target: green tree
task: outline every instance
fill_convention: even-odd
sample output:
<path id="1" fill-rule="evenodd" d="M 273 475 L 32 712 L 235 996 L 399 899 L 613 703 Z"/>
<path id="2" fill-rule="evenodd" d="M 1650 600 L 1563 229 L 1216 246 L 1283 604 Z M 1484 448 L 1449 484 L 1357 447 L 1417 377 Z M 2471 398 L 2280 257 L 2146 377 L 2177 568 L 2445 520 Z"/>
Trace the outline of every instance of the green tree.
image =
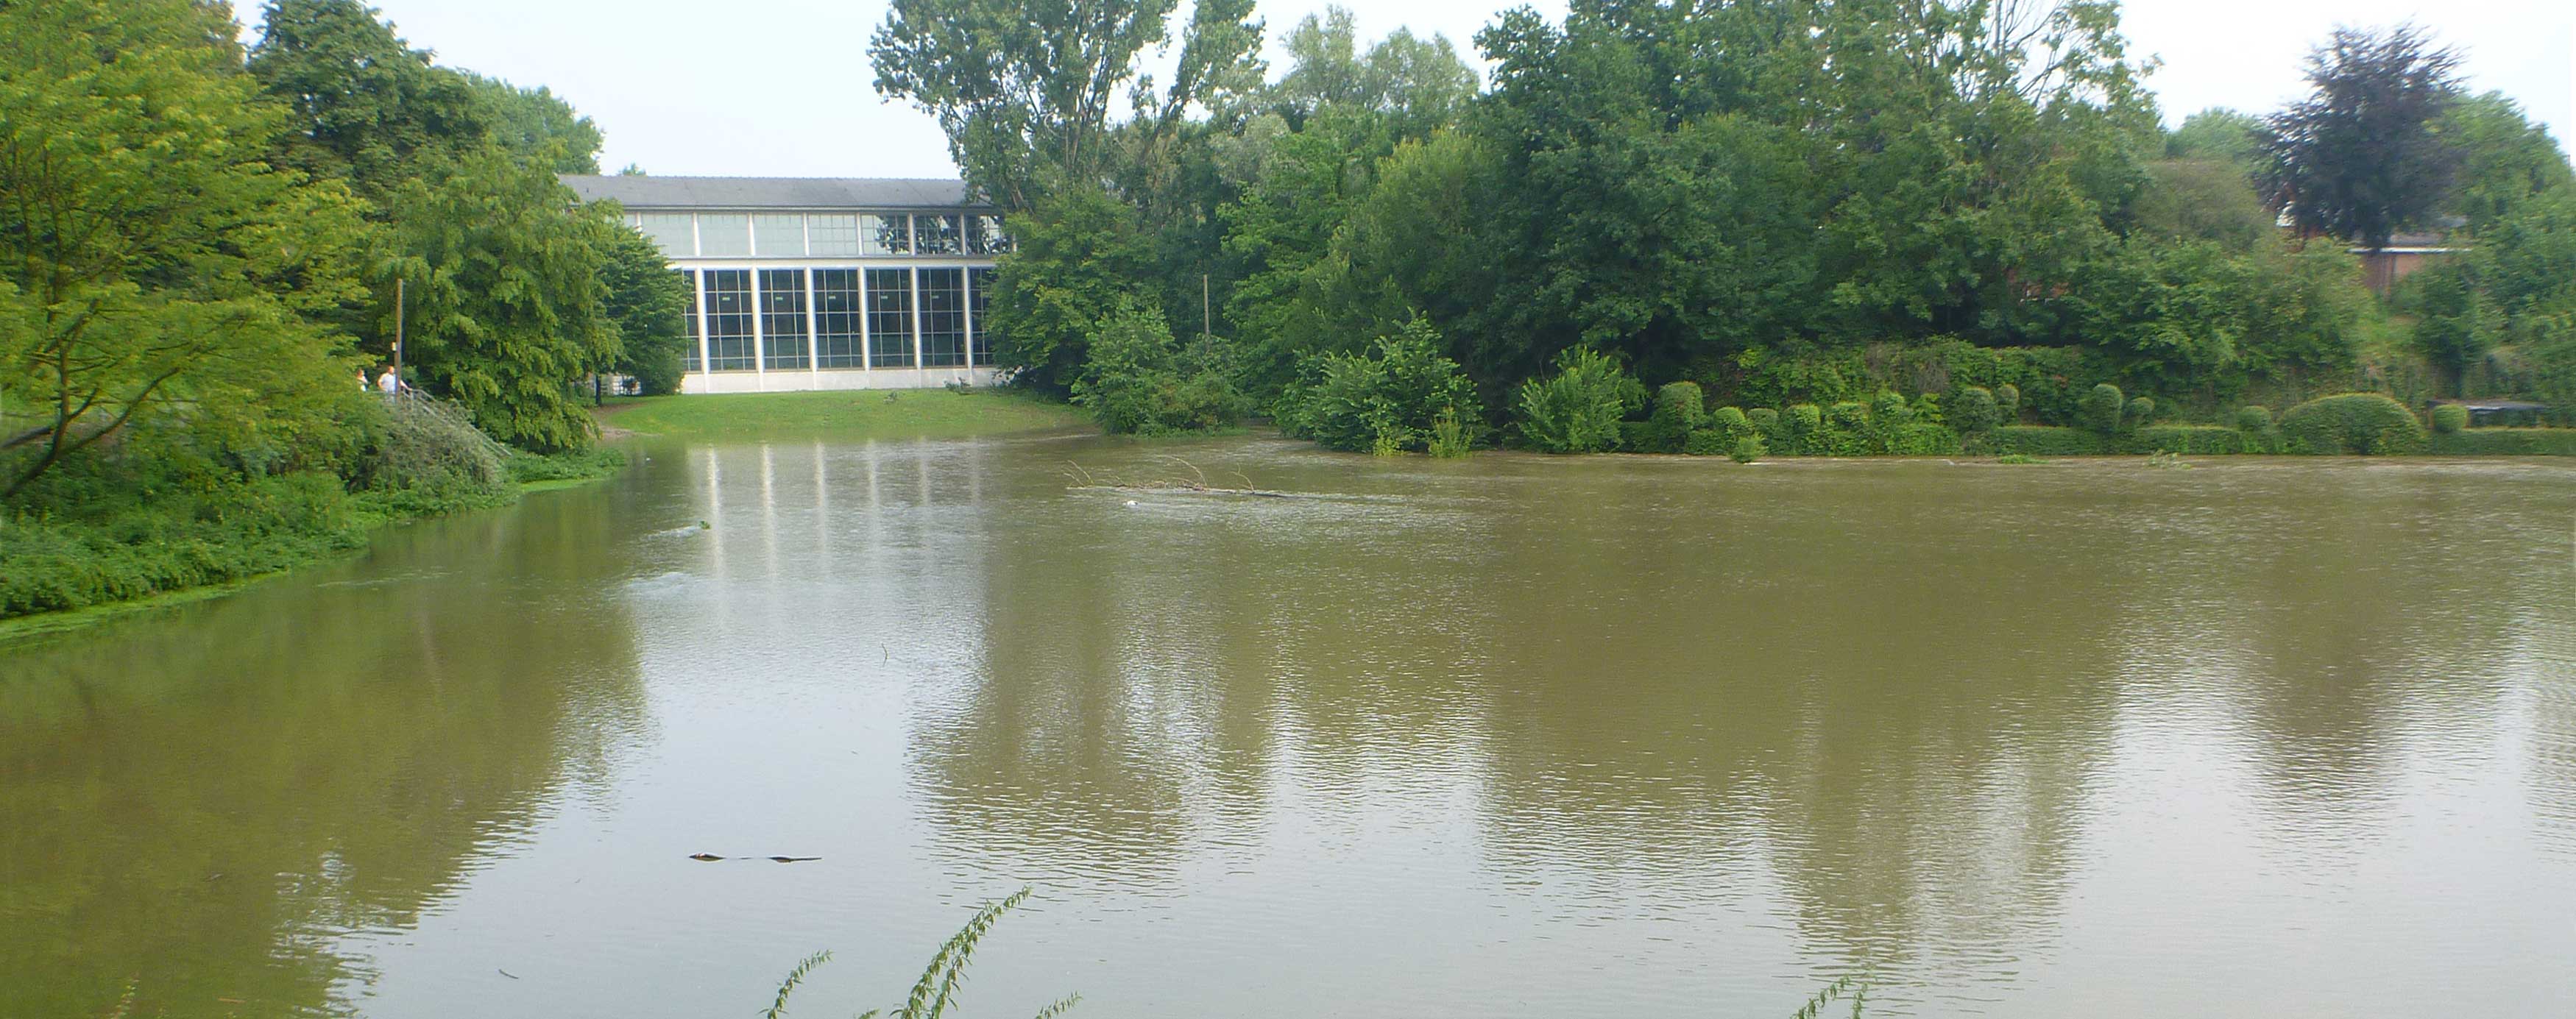
<path id="1" fill-rule="evenodd" d="M 2263 158 L 2261 144 L 2262 120 L 2247 114 L 2225 107 L 2213 107 L 2191 115 L 2165 137 L 2165 154 L 2166 159 L 2200 161 L 2218 163 L 2250 176 L 2261 167 Z"/>
<path id="2" fill-rule="evenodd" d="M 997 364 L 1016 370 L 1018 383 L 1057 393 L 1065 393 L 1082 372 L 1090 337 L 1099 332 L 1104 316 L 1125 305 L 1140 303 L 1137 281 L 1150 277 L 1156 267 L 1151 246 L 1140 235 L 1133 210 L 1097 187 L 1050 189 L 1034 210 L 1012 221 L 1017 252 L 999 261 L 989 311 Z"/>
<path id="3" fill-rule="evenodd" d="M 1418 37 L 1400 27 L 1362 53 L 1358 46 L 1354 16 L 1347 8 L 1329 5 L 1322 14 L 1305 16 L 1283 41 L 1292 63 L 1290 69 L 1266 91 L 1263 105 L 1282 114 L 1292 129 L 1303 129 L 1306 119 L 1327 108 L 1366 112 L 1384 118 L 1391 140 L 1426 138 L 1432 130 L 1455 123 L 1476 91 L 1477 77 L 1445 36 Z"/>
<path id="4" fill-rule="evenodd" d="M 356 395 L 346 340 L 309 317 L 362 293 L 354 279 L 367 231 L 346 188 L 269 166 L 264 153 L 287 119 L 244 73 L 223 12 L 185 0 L 59 0 L 0 5 L 0 401 L 1 496 L 15 494 L 66 459 L 134 425 L 164 417 L 213 444 L 251 445 L 326 426 L 321 419 Z"/>
<path id="5" fill-rule="evenodd" d="M 1115 434 L 1155 435 L 1230 426 L 1239 422 L 1245 405 L 1220 366 L 1213 363 L 1212 345 L 1202 342 L 1185 347 L 1176 341 L 1159 311 L 1127 304 L 1102 318 L 1098 335 L 1092 339 L 1082 373 L 1071 385 L 1072 400 L 1090 411 L 1103 430 Z"/>
<path id="6" fill-rule="evenodd" d="M 496 142 L 561 174 L 599 174 L 597 156 L 604 142 L 596 124 L 546 87 L 522 88 L 500 79 L 463 72 L 482 106 Z"/>
<path id="7" fill-rule="evenodd" d="M 1148 48 L 1164 45 L 1176 0 L 1104 0 L 1094 3 L 1043 2 L 1028 4 L 1000 0 L 895 0 L 887 19 L 872 36 L 869 51 L 878 93 L 911 101 L 937 118 L 949 140 L 951 154 L 974 190 L 1013 211 L 1033 209 L 1049 181 L 1087 187 L 1109 173 L 1114 102 L 1123 88 L 1154 143 L 1168 139 L 1192 105 L 1215 106 L 1259 87 L 1261 22 L 1251 17 L 1252 0 L 1205 0 L 1195 5 L 1169 85 L 1159 90 L 1141 66 Z"/>
<path id="8" fill-rule="evenodd" d="M 412 49 L 361 0 L 270 0 L 264 7 L 259 42 L 251 49 L 247 67 L 262 87 L 293 111 L 281 148 L 280 161 L 317 177 L 345 180 L 357 194 L 380 205 L 413 174 L 417 156 L 443 149 L 480 144 L 489 133 L 492 113 L 465 75 L 433 65 L 429 51 Z"/>
<path id="9" fill-rule="evenodd" d="M 431 388 L 467 406 L 479 427 L 501 441 L 543 453 L 583 447 L 592 439 L 596 427 L 573 395 L 575 382 L 618 363 L 618 330 L 606 310 L 605 207 L 583 207 L 545 166 L 520 160 L 490 145 L 457 155 L 422 159 L 419 175 L 392 196 L 398 252 L 391 271 L 408 284 L 407 364 Z M 381 324 L 392 331 L 389 306 Z"/>
<path id="10" fill-rule="evenodd" d="M 687 282 L 670 269 L 658 246 L 630 225 L 614 209 L 604 209 L 593 220 L 600 234 L 602 313 L 615 327 L 618 353 L 610 370 L 635 378 L 644 395 L 676 393 L 683 373 L 683 359 L 692 339 L 685 323 L 689 296 Z"/>
<path id="11" fill-rule="evenodd" d="M 2460 165 L 2444 211 L 2465 217 L 2472 234 L 2481 234 L 2535 196 L 2576 185 L 2567 156 L 2543 125 L 2529 122 L 2518 105 L 2502 93 L 2493 91 L 2452 103 L 2438 127 L 2441 142 L 2458 153 Z"/>
<path id="12" fill-rule="evenodd" d="M 2460 153 L 2442 139 L 2437 127 L 2458 98 L 2457 53 L 2434 45 L 2428 32 L 2409 24 L 2380 33 L 2341 27 L 2307 58 L 2305 73 L 2313 94 L 2266 119 L 2261 141 L 2269 162 L 2264 176 L 2273 206 L 2284 210 L 2302 230 L 2383 248 L 2395 232 L 2428 222 L 2449 191 Z"/>

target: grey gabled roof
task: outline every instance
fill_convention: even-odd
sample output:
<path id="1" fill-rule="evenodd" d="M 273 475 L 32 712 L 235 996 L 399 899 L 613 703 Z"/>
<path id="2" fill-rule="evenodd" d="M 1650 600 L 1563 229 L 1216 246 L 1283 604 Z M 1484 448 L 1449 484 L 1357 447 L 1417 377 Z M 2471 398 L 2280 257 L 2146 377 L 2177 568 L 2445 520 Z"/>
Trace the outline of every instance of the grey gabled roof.
<path id="1" fill-rule="evenodd" d="M 614 175 L 563 175 L 561 179 L 585 202 L 612 198 L 630 209 L 756 209 L 765 208 L 828 209 L 955 208 L 966 204 L 964 185 L 958 180 L 924 179 L 723 177 L 669 177 Z"/>

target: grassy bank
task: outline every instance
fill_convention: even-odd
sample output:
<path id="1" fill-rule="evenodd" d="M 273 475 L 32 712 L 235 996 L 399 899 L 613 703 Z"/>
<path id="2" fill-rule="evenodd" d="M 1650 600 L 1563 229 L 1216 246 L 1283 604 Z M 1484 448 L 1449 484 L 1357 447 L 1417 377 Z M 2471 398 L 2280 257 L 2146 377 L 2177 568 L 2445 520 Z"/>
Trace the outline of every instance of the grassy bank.
<path id="1" fill-rule="evenodd" d="M 1025 393 L 983 390 L 885 390 L 648 397 L 615 400 L 595 412 L 604 428 L 644 435 L 706 441 L 811 438 L 858 439 L 887 438 L 945 438 L 1094 428 L 1078 408 Z"/>
<path id="2" fill-rule="evenodd" d="M 511 454 L 505 480 L 491 485 L 419 485 L 348 492 L 338 477 L 322 470 L 243 478 L 146 471 L 102 471 L 69 480 L 44 505 L 19 508 L 0 521 L 0 641 L 78 626 L 127 611 L 212 596 L 257 579 L 346 554 L 361 547 L 377 528 L 457 511 L 511 504 L 525 492 L 604 478 L 622 466 L 624 457 L 612 449 L 550 456 Z"/>

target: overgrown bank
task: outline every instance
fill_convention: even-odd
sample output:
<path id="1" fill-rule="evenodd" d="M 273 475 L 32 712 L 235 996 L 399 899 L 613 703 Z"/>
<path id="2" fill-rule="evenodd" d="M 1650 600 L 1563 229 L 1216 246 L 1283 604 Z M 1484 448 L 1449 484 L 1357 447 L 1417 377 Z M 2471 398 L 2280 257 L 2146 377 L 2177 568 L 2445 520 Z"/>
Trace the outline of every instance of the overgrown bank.
<path id="1" fill-rule="evenodd" d="M 0 521 L 0 619 L 85 609 L 235 583 L 324 560 L 357 549 L 380 527 L 461 510 L 510 504 L 529 488 L 604 477 L 623 465 L 623 454 L 608 448 L 543 455 L 508 449 L 485 437 L 452 408 L 417 399 L 398 405 L 355 405 L 344 443 L 293 450 L 200 449 L 182 436 L 139 432 L 112 451 L 71 460 L 10 500 Z"/>

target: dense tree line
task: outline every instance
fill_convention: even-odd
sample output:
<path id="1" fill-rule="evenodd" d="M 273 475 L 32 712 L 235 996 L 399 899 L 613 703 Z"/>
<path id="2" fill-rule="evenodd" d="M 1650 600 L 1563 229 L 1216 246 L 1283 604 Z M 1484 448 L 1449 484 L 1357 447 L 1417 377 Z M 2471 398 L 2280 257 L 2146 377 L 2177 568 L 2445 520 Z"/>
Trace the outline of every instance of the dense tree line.
<path id="1" fill-rule="evenodd" d="M 1285 68 L 1258 64 L 1262 24 L 1247 4 L 1200 4 L 1184 25 L 1168 0 L 1096 4 L 1028 17 L 1001 0 L 899 1 L 873 46 L 880 89 L 937 113 L 971 186 L 1012 212 L 1024 243 L 1001 268 L 991 322 L 1022 383 L 1068 393 L 1089 373 L 1088 345 L 1115 331 L 1132 363 L 1139 331 L 1112 327 L 1119 309 L 1152 308 L 1171 335 L 1164 371 L 1212 371 L 1243 405 L 1304 419 L 1278 405 L 1399 335 L 1426 341 L 1465 374 L 1494 432 L 1525 427 L 1515 397 L 1525 380 L 1554 378 L 1577 349 L 1647 386 L 1693 381 L 1715 402 L 1780 407 L 2014 383 L 2025 417 L 2062 424 L 2093 385 L 2114 384 L 2176 414 L 2221 418 L 2231 406 L 2392 384 L 2448 365 L 2447 391 L 2551 377 L 2565 356 L 2528 337 L 2567 301 L 2528 293 L 2565 273 L 2514 274 L 2558 228 L 2544 213 L 2568 191 L 2565 154 L 2504 97 L 2465 95 L 2452 57 L 2419 31 L 2339 32 L 2310 61 L 2315 97 L 2269 117 L 2206 110 L 2165 131 L 2109 1 L 1744 0 L 1706 5 L 1576 0 L 1563 20 L 1506 10 L 1475 39 L 1494 70 L 1484 83 L 1445 41 L 1400 34 L 1363 46 L 1344 11 L 1305 19 L 1289 32 Z M 2419 341 L 2366 292 L 2349 246 L 2449 221 L 2483 253 L 2446 272 L 2478 296 L 2456 341 L 2434 324 Z M 1047 45 L 980 47 L 1009 32 L 1085 41 L 1069 66 Z M 1164 86 L 1142 72 L 1154 46 L 1178 47 L 1181 70 Z M 2507 347 L 2515 354 L 2473 379 L 2459 365 Z"/>

